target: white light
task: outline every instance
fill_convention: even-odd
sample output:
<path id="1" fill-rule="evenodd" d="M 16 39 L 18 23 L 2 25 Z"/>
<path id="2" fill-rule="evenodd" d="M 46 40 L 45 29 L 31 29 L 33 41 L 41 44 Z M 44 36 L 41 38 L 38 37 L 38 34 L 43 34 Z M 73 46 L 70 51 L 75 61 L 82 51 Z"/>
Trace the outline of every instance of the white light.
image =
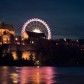
<path id="1" fill-rule="evenodd" d="M 19 38 L 15 38 L 16 42 L 18 39 Z"/>
<path id="2" fill-rule="evenodd" d="M 42 32 L 38 29 L 34 29 L 33 32 L 40 33 Z"/>

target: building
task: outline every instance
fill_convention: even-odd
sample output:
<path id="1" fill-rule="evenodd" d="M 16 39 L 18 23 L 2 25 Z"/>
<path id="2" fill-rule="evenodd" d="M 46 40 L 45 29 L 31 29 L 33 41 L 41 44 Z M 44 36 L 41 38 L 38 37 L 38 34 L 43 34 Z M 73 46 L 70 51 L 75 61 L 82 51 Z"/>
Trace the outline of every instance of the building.
<path id="1" fill-rule="evenodd" d="M 36 53 L 37 55 L 36 51 L 38 51 L 39 47 L 37 44 L 38 39 L 37 41 L 37 39 L 35 41 L 35 38 L 39 38 L 46 36 L 43 34 L 44 33 L 38 34 L 31 32 L 26 32 L 26 37 L 25 35 L 23 36 L 27 38 L 23 38 L 20 36 L 16 36 L 15 33 L 13 25 L 7 24 L 6 24 L 3 22 L 1 22 L 0 25 L 0 48 L 2 51 L 0 51 L 1 52 L 2 52 L 2 54 L 3 58 L 6 54 L 7 53 L 11 53 L 15 61 L 16 60 L 20 59 L 29 60 L 30 55 L 32 54 L 34 60 L 35 58 L 36 60 Z"/>
<path id="2" fill-rule="evenodd" d="M 1 22 L 0 25 L 0 44 L 10 44 L 13 40 L 13 36 L 14 38 L 15 33 L 13 25 L 7 24 L 6 24 L 3 22 Z"/>

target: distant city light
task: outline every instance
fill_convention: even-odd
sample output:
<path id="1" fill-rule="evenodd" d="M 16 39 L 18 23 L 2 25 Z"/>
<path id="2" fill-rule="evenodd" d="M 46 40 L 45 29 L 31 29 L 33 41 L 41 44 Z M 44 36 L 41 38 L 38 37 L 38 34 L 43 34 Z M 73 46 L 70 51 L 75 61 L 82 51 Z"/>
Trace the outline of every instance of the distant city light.
<path id="1" fill-rule="evenodd" d="M 19 38 L 15 38 L 16 42 L 18 39 Z"/>

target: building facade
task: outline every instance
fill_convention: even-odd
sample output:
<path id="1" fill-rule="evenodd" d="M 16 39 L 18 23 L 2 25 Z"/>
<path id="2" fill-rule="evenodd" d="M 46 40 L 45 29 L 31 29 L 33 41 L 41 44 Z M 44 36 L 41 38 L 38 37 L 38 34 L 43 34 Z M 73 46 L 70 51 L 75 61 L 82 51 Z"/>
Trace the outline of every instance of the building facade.
<path id="1" fill-rule="evenodd" d="M 34 33 L 34 34 L 32 32 L 30 32 L 29 33 L 27 31 L 26 36 L 24 35 L 24 37 L 26 37 L 26 38 L 24 38 L 20 36 L 15 36 L 15 31 L 14 31 L 14 28 L 13 25 L 10 25 L 10 24 L 6 24 L 3 22 L 0 23 L 0 46 L 2 51 L 1 52 L 2 52 L 2 55 L 3 57 L 6 55 L 6 53 L 11 53 L 12 55 L 14 60 L 23 59 L 23 60 L 29 60 L 31 55 L 31 54 L 34 61 L 35 59 L 38 59 L 38 57 L 36 57 L 38 53 L 37 53 L 39 49 L 39 45 L 38 45 L 38 39 L 36 39 L 36 37 L 38 36 L 37 34 Z M 37 36 L 35 36 L 36 34 Z M 2 45 L 3 47 L 1 47 Z M 33 35 L 33 36 L 30 36 Z M 34 36 L 35 36 L 35 39 Z"/>
<path id="2" fill-rule="evenodd" d="M 3 22 L 1 22 L 0 25 L 0 45 L 3 44 L 10 44 L 13 40 L 14 35 L 15 37 L 15 33 L 13 25 L 7 24 L 6 24 Z"/>

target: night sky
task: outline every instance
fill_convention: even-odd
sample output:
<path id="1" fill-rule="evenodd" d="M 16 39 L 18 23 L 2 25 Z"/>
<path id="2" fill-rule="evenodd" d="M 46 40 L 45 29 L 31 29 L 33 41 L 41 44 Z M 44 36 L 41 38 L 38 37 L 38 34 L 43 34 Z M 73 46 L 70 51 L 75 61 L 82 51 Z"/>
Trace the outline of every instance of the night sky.
<path id="1" fill-rule="evenodd" d="M 83 39 L 84 37 L 84 0 L 0 0 L 0 21 L 5 21 L 6 23 L 13 24 L 15 28 L 16 34 L 19 35 L 21 34 L 21 30 L 23 25 L 28 19 L 35 18 L 39 18 L 44 20 L 50 27 L 52 34 L 52 39 L 63 38 L 80 39 L 78 38 Z"/>

